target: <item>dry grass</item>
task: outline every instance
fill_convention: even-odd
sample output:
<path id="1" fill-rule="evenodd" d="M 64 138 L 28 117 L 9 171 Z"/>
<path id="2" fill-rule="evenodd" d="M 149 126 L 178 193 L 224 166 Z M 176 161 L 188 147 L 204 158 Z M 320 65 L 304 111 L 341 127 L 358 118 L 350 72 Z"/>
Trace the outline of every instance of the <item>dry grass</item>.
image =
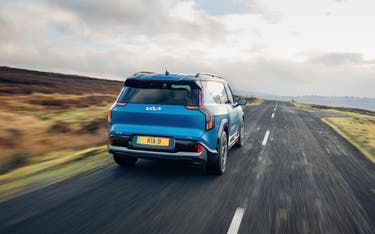
<path id="1" fill-rule="evenodd" d="M 3 150 L 0 156 L 0 161 L 5 165 L 12 163 L 14 156 L 23 154 L 29 156 L 28 161 L 32 161 L 30 157 L 35 158 L 48 152 L 67 148 L 78 149 L 106 143 L 106 125 L 105 118 L 107 107 L 111 104 L 108 102 L 101 106 L 92 106 L 81 108 L 59 108 L 51 109 L 45 106 L 40 106 L 22 101 L 24 97 L 19 97 L 14 94 L 12 102 L 0 96 L 0 146 Z"/>
<path id="2" fill-rule="evenodd" d="M 41 73 L 0 67 L 0 147 L 1 151 L 0 158 L 0 199 L 27 189 L 33 188 L 66 178 L 81 172 L 89 170 L 109 163 L 111 159 L 103 146 L 107 142 L 106 123 L 106 112 L 108 108 L 115 99 L 122 86 L 120 82 L 102 80 L 48 73 Z"/>
<path id="3" fill-rule="evenodd" d="M 311 109 L 312 107 L 312 105 L 311 104 L 307 104 L 295 102 L 293 102 L 293 105 L 298 108 L 307 109 Z"/>

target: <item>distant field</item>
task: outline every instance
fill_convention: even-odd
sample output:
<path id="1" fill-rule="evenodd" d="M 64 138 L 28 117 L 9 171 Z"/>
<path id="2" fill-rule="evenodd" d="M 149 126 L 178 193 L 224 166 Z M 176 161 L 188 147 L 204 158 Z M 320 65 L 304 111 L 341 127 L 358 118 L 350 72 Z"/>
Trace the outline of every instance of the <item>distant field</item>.
<path id="1" fill-rule="evenodd" d="M 260 105 L 265 101 L 262 99 L 260 99 L 253 97 L 240 96 L 236 95 L 235 98 L 235 99 L 242 98 L 246 99 L 247 100 L 247 104 L 245 105 L 250 106 L 255 106 Z"/>
<path id="2" fill-rule="evenodd" d="M 301 108 L 309 109 L 313 108 L 326 110 L 330 112 L 334 112 L 342 115 L 342 117 L 330 117 L 324 118 L 321 120 L 328 125 L 347 140 L 358 149 L 371 161 L 375 164 L 375 112 L 366 110 L 347 108 L 328 107 L 326 106 L 298 103 L 294 102 L 294 106 Z"/>

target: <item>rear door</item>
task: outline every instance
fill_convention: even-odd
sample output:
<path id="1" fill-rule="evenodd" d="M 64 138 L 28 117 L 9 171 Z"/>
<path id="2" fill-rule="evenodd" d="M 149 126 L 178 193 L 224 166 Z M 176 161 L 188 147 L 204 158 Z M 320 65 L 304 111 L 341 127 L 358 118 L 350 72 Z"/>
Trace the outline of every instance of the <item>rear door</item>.
<path id="1" fill-rule="evenodd" d="M 228 112 L 229 117 L 230 115 L 231 124 L 231 128 L 230 143 L 231 143 L 235 140 L 236 140 L 239 135 L 240 124 L 239 119 L 239 114 L 234 105 L 234 101 L 232 93 L 227 84 L 223 84 L 225 90 L 225 94 L 226 100 L 225 104 L 226 104 Z"/>
<path id="2" fill-rule="evenodd" d="M 199 106 L 199 88 L 196 83 L 192 82 L 145 80 L 128 80 L 117 101 L 117 105 L 112 110 L 112 124 L 110 134 L 164 136 L 183 139 L 196 139 L 201 136 L 205 128 L 205 117 L 200 111 L 187 109 L 186 106 Z"/>
<path id="3" fill-rule="evenodd" d="M 233 110 L 233 100 L 231 101 L 228 97 L 226 89 L 223 82 L 213 81 L 203 81 L 202 83 L 204 88 L 208 93 L 207 97 L 205 98 L 205 102 L 208 103 L 215 103 L 220 109 L 224 109 L 223 114 L 225 113 L 225 117 L 226 115 L 228 119 L 229 135 L 229 139 L 230 143 L 233 139 L 235 139 L 238 133 L 238 114 L 237 112 Z"/>

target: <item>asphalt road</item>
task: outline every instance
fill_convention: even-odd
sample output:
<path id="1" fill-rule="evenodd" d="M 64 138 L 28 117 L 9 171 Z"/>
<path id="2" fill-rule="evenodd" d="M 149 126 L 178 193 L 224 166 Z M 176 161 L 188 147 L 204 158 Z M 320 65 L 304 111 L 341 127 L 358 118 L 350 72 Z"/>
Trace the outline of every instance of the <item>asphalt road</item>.
<path id="1" fill-rule="evenodd" d="M 228 233 L 313 233 L 375 233 L 375 166 L 368 161 L 354 148 L 319 120 L 318 114 L 293 107 L 287 103 L 268 101 L 258 107 L 247 107 L 245 113 L 245 147 L 230 150 L 226 174 L 220 177 L 208 176 L 201 165 L 171 161 L 140 161 L 136 167 L 124 170 L 115 165 L 90 174 L 82 175 L 14 199 L 0 203 L 0 233 Z"/>

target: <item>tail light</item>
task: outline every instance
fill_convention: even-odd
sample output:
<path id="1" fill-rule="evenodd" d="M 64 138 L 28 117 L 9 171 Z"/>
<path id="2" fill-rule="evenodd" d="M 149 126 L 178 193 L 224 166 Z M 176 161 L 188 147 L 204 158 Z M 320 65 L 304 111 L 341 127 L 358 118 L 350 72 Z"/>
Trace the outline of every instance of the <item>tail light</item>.
<path id="1" fill-rule="evenodd" d="M 213 128 L 214 126 L 213 121 L 213 117 L 212 115 L 207 108 L 203 105 L 202 94 L 202 90 L 199 90 L 199 106 L 186 106 L 187 109 L 198 109 L 205 115 L 206 125 L 206 130 L 209 130 Z"/>
<path id="2" fill-rule="evenodd" d="M 213 118 L 211 113 L 210 113 L 203 105 L 200 109 L 202 113 L 204 113 L 206 121 L 206 129 L 209 130 L 213 128 Z"/>
<path id="3" fill-rule="evenodd" d="M 109 140 L 109 145 L 113 145 L 113 137 L 110 137 Z"/>

